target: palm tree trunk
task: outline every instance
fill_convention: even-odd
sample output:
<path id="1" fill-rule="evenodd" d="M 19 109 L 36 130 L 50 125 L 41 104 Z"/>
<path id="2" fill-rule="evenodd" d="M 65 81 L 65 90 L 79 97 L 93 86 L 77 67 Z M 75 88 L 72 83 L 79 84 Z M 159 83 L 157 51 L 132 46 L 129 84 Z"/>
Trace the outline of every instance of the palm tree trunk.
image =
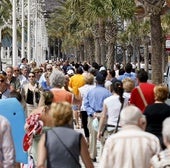
<path id="1" fill-rule="evenodd" d="M 156 14 L 158 15 L 152 15 L 150 16 L 151 28 L 151 35 L 152 51 L 152 56 L 151 60 L 152 66 L 152 71 L 151 78 L 153 83 L 157 84 L 162 83 L 162 76 L 163 78 L 162 71 L 162 32 L 161 23 L 160 14 Z"/>
<path id="2" fill-rule="evenodd" d="M 117 32 L 117 26 L 115 22 L 110 18 L 108 18 L 106 24 L 105 36 L 107 44 L 107 49 L 106 60 L 106 64 L 107 68 L 112 69 L 114 68 L 114 59 L 115 51 L 115 47 Z"/>
<path id="3" fill-rule="evenodd" d="M 89 36 L 85 38 L 85 42 L 86 54 L 86 60 L 90 63 L 94 62 L 95 60 L 95 59 L 94 52 L 95 54 L 94 48 L 95 50 L 94 44 L 94 40 L 92 36 Z"/>
<path id="4" fill-rule="evenodd" d="M 106 55 L 106 47 L 105 32 L 105 23 L 103 19 L 99 19 L 99 38 L 100 42 L 101 56 L 101 64 L 104 65 L 105 65 Z"/>
<path id="5" fill-rule="evenodd" d="M 79 47 L 80 49 L 80 62 L 83 62 L 84 60 L 84 46 L 83 42 L 82 42 Z"/>
<path id="6" fill-rule="evenodd" d="M 123 61 L 123 65 L 126 65 L 126 46 L 124 45 L 123 44 L 122 49 Z"/>
<path id="7" fill-rule="evenodd" d="M 95 46 L 95 62 L 98 62 L 96 63 L 101 64 L 101 52 L 100 47 L 99 32 L 99 25 L 97 24 L 96 23 L 93 29 L 94 42 Z"/>
<path id="8" fill-rule="evenodd" d="M 100 66 L 101 62 L 101 58 L 100 60 L 101 57 L 100 46 L 99 38 L 97 37 L 94 39 L 95 43 L 95 60 Z"/>

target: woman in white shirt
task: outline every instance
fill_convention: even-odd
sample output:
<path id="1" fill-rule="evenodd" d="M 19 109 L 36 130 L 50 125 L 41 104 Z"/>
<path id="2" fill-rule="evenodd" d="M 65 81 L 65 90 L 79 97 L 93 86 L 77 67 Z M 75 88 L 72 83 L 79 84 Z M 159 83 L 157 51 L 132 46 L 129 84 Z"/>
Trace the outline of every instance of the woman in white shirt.
<path id="1" fill-rule="evenodd" d="M 105 126 L 105 123 L 107 123 L 107 130 L 112 132 L 116 127 L 118 123 L 117 124 L 119 116 L 121 109 L 122 108 L 128 105 L 128 99 L 124 98 L 123 99 L 123 95 L 124 91 L 122 82 L 118 80 L 117 80 L 113 82 L 111 86 L 112 94 L 113 95 L 109 97 L 104 100 L 103 107 L 102 115 L 100 119 L 99 130 L 98 129 L 98 134 L 97 138 L 100 139 L 103 133 L 103 130 Z"/>

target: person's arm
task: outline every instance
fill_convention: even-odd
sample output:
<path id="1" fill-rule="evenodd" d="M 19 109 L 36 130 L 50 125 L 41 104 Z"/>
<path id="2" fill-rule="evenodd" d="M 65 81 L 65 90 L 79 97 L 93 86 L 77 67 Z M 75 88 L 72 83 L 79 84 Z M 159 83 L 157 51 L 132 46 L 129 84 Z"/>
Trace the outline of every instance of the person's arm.
<path id="1" fill-rule="evenodd" d="M 0 130 L 1 132 L 2 130 L 2 145 L 3 161 L 3 168 L 6 168 L 13 167 L 15 163 L 15 151 L 14 144 L 12 136 L 10 124 L 4 119 L 4 121 L 2 121 L 2 126 L 3 126 L 2 128 L 4 129 Z"/>
<path id="2" fill-rule="evenodd" d="M 89 95 L 88 93 L 84 100 L 84 104 L 85 110 L 86 110 L 88 115 L 93 114 L 95 112 L 90 105 L 89 101 L 90 102 L 91 101 L 89 97 Z"/>
<path id="3" fill-rule="evenodd" d="M 105 104 L 104 103 L 103 108 L 102 114 L 100 119 L 98 133 L 97 138 L 99 141 L 102 135 L 102 132 L 104 128 L 104 124 L 106 123 L 107 117 L 107 108 Z"/>
<path id="4" fill-rule="evenodd" d="M 130 105 L 135 105 L 137 103 L 135 103 L 137 98 L 138 98 L 137 94 L 137 90 L 138 89 L 134 88 L 131 93 L 130 100 Z"/>
<path id="5" fill-rule="evenodd" d="M 90 157 L 90 155 L 88 149 L 87 143 L 83 135 L 81 138 L 81 149 L 80 154 L 83 162 L 86 168 L 94 168 L 94 166 Z"/>
<path id="6" fill-rule="evenodd" d="M 38 158 L 37 163 L 37 168 L 46 168 L 46 162 L 47 154 L 47 150 L 45 146 L 45 134 L 43 134 L 40 139 L 40 140 L 38 144 L 38 150 L 37 154 Z"/>
<path id="7" fill-rule="evenodd" d="M 44 92 L 40 92 L 41 94 L 40 95 L 40 99 L 38 105 L 38 107 L 44 106 L 45 104 L 45 99 L 43 93 Z"/>

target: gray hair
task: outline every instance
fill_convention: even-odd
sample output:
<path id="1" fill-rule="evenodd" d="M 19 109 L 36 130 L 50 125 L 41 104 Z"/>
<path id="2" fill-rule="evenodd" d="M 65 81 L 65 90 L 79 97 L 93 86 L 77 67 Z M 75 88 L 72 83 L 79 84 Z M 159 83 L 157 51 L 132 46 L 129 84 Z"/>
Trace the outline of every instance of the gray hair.
<path id="1" fill-rule="evenodd" d="M 141 110 L 137 107 L 133 105 L 130 105 L 124 108 L 123 109 L 121 112 L 120 117 L 120 121 L 121 125 L 130 125 L 128 124 L 133 125 L 137 125 L 140 118 L 145 118 L 145 116 L 143 115 Z"/>
<path id="2" fill-rule="evenodd" d="M 166 118 L 163 122 L 163 125 L 162 132 L 164 139 L 165 137 L 168 142 L 169 144 L 170 142 L 170 130 L 169 132 L 170 128 L 170 117 Z"/>
<path id="3" fill-rule="evenodd" d="M 65 76 L 63 72 L 58 70 L 53 70 L 51 74 L 49 80 L 50 78 L 50 86 L 53 87 L 57 87 L 62 88 L 64 86 L 65 82 Z"/>

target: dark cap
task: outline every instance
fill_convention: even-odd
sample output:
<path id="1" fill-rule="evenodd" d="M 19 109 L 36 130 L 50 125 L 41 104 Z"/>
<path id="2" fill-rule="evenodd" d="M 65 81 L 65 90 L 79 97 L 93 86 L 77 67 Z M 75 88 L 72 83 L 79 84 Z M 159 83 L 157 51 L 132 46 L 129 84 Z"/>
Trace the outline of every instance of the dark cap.
<path id="1" fill-rule="evenodd" d="M 96 76 L 96 81 L 99 83 L 104 83 L 106 78 L 104 76 L 102 73 L 98 72 Z"/>

